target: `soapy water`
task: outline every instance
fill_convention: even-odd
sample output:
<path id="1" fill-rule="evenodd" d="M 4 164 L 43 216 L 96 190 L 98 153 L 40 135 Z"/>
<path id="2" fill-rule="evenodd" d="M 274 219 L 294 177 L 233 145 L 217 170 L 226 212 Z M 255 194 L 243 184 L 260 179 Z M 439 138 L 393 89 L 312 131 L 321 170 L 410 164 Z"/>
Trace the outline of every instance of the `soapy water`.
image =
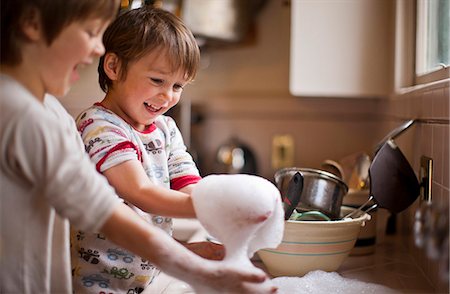
<path id="1" fill-rule="evenodd" d="M 345 278 L 335 272 L 328 272 L 317 270 L 308 273 L 302 277 L 279 277 L 272 279 L 272 283 L 278 288 L 277 294 L 319 294 L 323 293 L 344 294 L 377 294 L 400 293 L 400 292 L 385 286 L 377 284 L 364 282 L 353 279 Z"/>
<path id="2" fill-rule="evenodd" d="M 308 273 L 302 277 L 278 277 L 271 280 L 272 284 L 278 288 L 277 294 L 322 294 L 326 293 L 339 294 L 393 294 L 402 293 L 390 288 L 379 284 L 369 283 L 343 277 L 336 272 L 328 272 L 317 270 Z M 144 293 L 177 294 L 200 294 L 194 291 L 189 285 L 184 282 L 174 279 L 162 290 L 147 292 Z"/>

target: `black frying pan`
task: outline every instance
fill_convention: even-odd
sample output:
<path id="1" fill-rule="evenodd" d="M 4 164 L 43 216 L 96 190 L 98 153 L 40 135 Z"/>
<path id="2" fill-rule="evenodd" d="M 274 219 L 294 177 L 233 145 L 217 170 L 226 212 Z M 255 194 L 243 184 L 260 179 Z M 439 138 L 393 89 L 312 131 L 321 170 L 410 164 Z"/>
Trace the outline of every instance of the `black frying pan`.
<path id="1" fill-rule="evenodd" d="M 366 205 L 374 199 L 375 205 L 369 208 L 366 212 L 376 207 L 386 208 L 393 213 L 398 213 L 404 210 L 412 204 L 417 198 L 420 192 L 420 185 L 410 164 L 397 145 L 390 139 L 385 142 L 378 150 L 369 168 L 370 186 L 370 199 L 355 211 L 345 217 L 348 217 Z"/>
<path id="2" fill-rule="evenodd" d="M 420 186 L 415 174 L 411 166 L 397 145 L 392 140 L 388 140 L 380 149 L 376 154 L 369 169 L 370 183 L 370 189 L 371 193 L 379 207 L 385 208 L 394 213 L 399 213 L 411 205 L 417 198 L 420 192 Z"/>

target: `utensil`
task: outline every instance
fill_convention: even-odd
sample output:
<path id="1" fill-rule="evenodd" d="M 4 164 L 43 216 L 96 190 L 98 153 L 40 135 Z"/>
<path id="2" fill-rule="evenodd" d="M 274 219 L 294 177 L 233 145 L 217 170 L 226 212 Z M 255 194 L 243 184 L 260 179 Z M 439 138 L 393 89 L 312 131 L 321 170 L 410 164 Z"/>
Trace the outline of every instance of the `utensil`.
<path id="1" fill-rule="evenodd" d="M 367 202 L 360 206 L 357 210 L 360 210 L 371 201 L 374 200 L 375 204 L 365 211 L 371 210 L 376 207 L 380 207 L 388 209 L 391 213 L 397 213 L 402 211 L 411 205 L 418 198 L 420 186 L 412 168 L 400 149 L 391 138 L 383 144 L 383 145 L 376 154 L 369 168 L 370 188 L 370 196 Z M 355 211 L 345 216 L 350 217 Z"/>
<path id="2" fill-rule="evenodd" d="M 369 184 L 369 169 L 371 164 L 371 160 L 368 154 L 362 153 L 356 158 L 356 162 L 347 184 L 348 184 L 350 190 L 351 189 L 358 190 L 362 190 L 366 189 Z"/>
<path id="3" fill-rule="evenodd" d="M 287 193 L 283 198 L 283 203 L 285 215 L 285 220 L 288 220 L 297 206 L 301 197 L 303 186 L 303 177 L 301 173 L 300 172 L 296 172 L 289 182 Z"/>
<path id="4" fill-rule="evenodd" d="M 363 152 L 358 152 L 349 155 L 339 160 L 338 162 L 328 159 L 323 162 L 321 166 L 321 169 L 334 174 L 344 181 L 347 185 L 350 190 L 362 190 L 367 189 L 369 184 L 368 175 L 368 171 L 371 161 L 370 156 Z"/>
<path id="5" fill-rule="evenodd" d="M 338 162 L 328 159 L 321 164 L 321 169 L 335 175 L 339 178 L 343 180 L 344 180 L 344 172 L 341 166 Z"/>
<path id="6" fill-rule="evenodd" d="M 340 209 L 342 204 L 343 196 L 347 193 L 348 189 L 347 185 L 340 179 L 333 174 L 317 169 L 292 167 L 279 170 L 275 173 L 275 182 L 282 195 L 287 193 L 288 188 L 288 184 L 293 176 L 298 172 L 302 174 L 304 183 L 301 197 L 297 206 L 298 211 L 318 210 L 325 214 L 332 219 L 340 219 Z"/>

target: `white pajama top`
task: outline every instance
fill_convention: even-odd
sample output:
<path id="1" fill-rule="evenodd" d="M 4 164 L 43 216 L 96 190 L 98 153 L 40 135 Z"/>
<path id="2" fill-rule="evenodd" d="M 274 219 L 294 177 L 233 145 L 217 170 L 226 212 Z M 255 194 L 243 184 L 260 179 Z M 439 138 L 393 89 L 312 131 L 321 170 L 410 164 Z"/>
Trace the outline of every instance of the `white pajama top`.
<path id="1" fill-rule="evenodd" d="M 187 185 L 197 183 L 200 178 L 198 170 L 192 158 L 186 149 L 180 132 L 173 119 L 167 116 L 160 116 L 144 131 L 138 131 L 113 112 L 98 103 L 79 115 L 77 119 L 77 126 L 85 146 L 86 151 L 100 173 L 110 168 L 129 160 L 138 160 L 142 165 L 149 179 L 156 185 L 171 189 L 178 190 Z M 72 254 L 74 266 L 74 287 L 77 293 L 98 293 L 102 291 L 106 293 L 140 293 L 149 284 L 159 272 L 152 264 L 116 246 L 98 234 L 88 234 L 80 230 L 75 230 L 72 235 Z M 172 232 L 172 222 L 171 218 L 147 213 L 130 203 L 126 204 L 145 220 L 164 230 L 170 235 Z"/>

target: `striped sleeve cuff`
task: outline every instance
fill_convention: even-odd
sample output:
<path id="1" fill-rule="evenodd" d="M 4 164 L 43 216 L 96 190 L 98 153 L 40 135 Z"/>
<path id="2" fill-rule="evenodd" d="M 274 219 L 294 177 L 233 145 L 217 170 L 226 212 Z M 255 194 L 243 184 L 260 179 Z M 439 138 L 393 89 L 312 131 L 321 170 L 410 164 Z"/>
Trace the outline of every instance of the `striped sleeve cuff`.
<path id="1" fill-rule="evenodd" d="M 188 176 L 183 176 L 172 179 L 170 182 L 171 189 L 175 190 L 179 190 L 184 187 L 191 184 L 196 184 L 201 178 L 200 176 L 194 175 L 186 175 Z"/>

